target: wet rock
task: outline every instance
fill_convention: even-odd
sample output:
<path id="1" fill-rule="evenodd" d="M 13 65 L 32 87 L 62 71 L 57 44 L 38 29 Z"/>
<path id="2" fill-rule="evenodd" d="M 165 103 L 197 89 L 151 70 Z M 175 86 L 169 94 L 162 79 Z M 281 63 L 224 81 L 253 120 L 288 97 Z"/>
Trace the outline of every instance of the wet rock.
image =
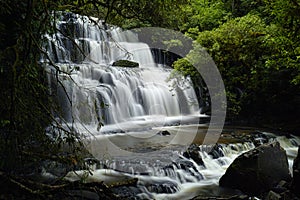
<path id="1" fill-rule="evenodd" d="M 181 169 L 183 170 L 198 180 L 202 180 L 203 179 L 203 175 L 199 172 L 192 162 L 187 160 L 181 159 L 179 159 L 174 162 L 173 163 L 177 169 Z M 185 180 L 181 180 L 184 182 L 189 182 L 192 180 L 190 180 L 186 177 L 185 176 Z"/>
<path id="2" fill-rule="evenodd" d="M 204 167 L 204 163 L 199 153 L 200 151 L 200 147 L 195 144 L 191 144 L 188 148 L 183 154 L 183 156 L 189 159 L 193 159 L 198 165 L 203 165 Z"/>
<path id="3" fill-rule="evenodd" d="M 92 200 L 99 200 L 100 198 L 98 194 L 97 193 L 86 190 L 69 190 L 65 192 L 67 193 L 66 194 L 73 199 Z"/>
<path id="4" fill-rule="evenodd" d="M 280 194 L 273 192 L 275 191 L 270 191 L 265 199 L 266 200 L 281 200 L 282 196 Z"/>
<path id="5" fill-rule="evenodd" d="M 146 186 L 148 191 L 151 192 L 158 193 L 162 193 L 171 194 L 176 192 L 179 191 L 178 186 L 176 183 L 172 182 L 166 182 L 162 183 L 153 183 L 149 184 Z"/>
<path id="6" fill-rule="evenodd" d="M 106 134 L 112 134 L 121 133 L 125 133 L 126 131 L 122 129 L 115 129 L 113 130 L 104 131 L 101 133 Z"/>
<path id="7" fill-rule="evenodd" d="M 193 163 L 191 161 L 180 159 L 178 159 L 174 162 L 173 163 L 176 167 L 176 168 L 181 169 L 188 170 L 186 169 L 192 168 L 194 167 Z"/>
<path id="8" fill-rule="evenodd" d="M 164 131 L 159 131 L 157 134 L 157 135 L 166 136 L 172 135 L 166 130 L 162 130 Z"/>
<path id="9" fill-rule="evenodd" d="M 271 190 L 279 194 L 286 192 L 288 189 L 287 190 L 288 186 L 288 183 L 285 181 L 280 181 L 277 186 L 276 186 Z"/>
<path id="10" fill-rule="evenodd" d="M 230 148 L 235 151 L 239 151 L 238 150 L 237 146 L 233 145 L 231 145 Z"/>
<path id="11" fill-rule="evenodd" d="M 117 60 L 119 61 L 115 61 L 112 65 L 113 66 L 123 67 L 127 67 L 134 68 L 139 67 L 139 63 L 133 61 L 127 60 Z"/>
<path id="12" fill-rule="evenodd" d="M 296 197 L 294 193 L 290 191 L 290 183 L 285 181 L 280 181 L 277 186 L 271 189 L 271 191 L 267 192 L 264 197 L 263 199 L 266 200 L 288 200 L 292 199 L 295 200 L 299 200 L 300 198 Z"/>
<path id="13" fill-rule="evenodd" d="M 269 137 L 268 139 L 267 135 L 263 134 L 262 132 L 256 131 L 255 132 L 251 132 L 249 135 L 249 138 L 253 143 L 256 147 L 258 146 L 269 142 Z"/>
<path id="14" fill-rule="evenodd" d="M 293 168 L 293 176 L 292 183 L 291 187 L 293 192 L 299 197 L 300 197 L 300 192 L 299 188 L 300 184 L 300 145 L 298 149 L 298 154 L 296 158 L 294 159 Z"/>
<path id="15" fill-rule="evenodd" d="M 224 157 L 223 149 L 222 145 L 218 144 L 214 145 L 210 152 L 208 154 L 212 156 L 213 159 L 216 159 L 220 157 Z"/>
<path id="16" fill-rule="evenodd" d="M 143 191 L 137 187 L 133 186 L 121 186 L 123 187 L 119 187 L 111 188 L 111 191 L 121 199 L 125 199 L 128 200 L 132 199 L 136 199 L 138 198 L 134 198 L 139 194 L 144 192 Z"/>
<path id="17" fill-rule="evenodd" d="M 281 148 L 278 142 L 273 142 L 275 143 L 266 144 L 259 146 L 252 150 L 241 155 L 230 165 L 225 174 L 221 177 L 220 182 L 220 186 L 238 189 L 250 195 L 261 195 L 265 192 L 269 191 L 278 183 L 282 180 L 289 181 L 291 178 L 289 172 L 288 163 L 286 154 L 285 150 Z"/>
<path id="18" fill-rule="evenodd" d="M 99 80 L 100 83 L 105 83 L 110 85 L 115 86 L 114 78 L 112 74 L 110 73 L 106 73 L 102 74 L 102 75 Z M 101 106 L 103 107 L 106 105 Z M 104 87 L 106 86 L 101 86 Z"/>

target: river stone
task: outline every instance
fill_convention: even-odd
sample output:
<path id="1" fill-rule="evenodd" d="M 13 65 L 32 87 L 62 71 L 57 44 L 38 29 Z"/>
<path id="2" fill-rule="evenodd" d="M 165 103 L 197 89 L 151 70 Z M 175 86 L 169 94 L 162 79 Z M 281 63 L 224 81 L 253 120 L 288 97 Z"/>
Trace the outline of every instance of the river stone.
<path id="1" fill-rule="evenodd" d="M 222 145 L 219 144 L 215 144 L 211 150 L 208 154 L 212 156 L 213 159 L 216 159 L 220 157 L 224 157 L 223 149 Z"/>
<path id="2" fill-rule="evenodd" d="M 193 159 L 198 165 L 204 165 L 204 163 L 199 153 L 200 151 L 200 147 L 195 144 L 191 144 L 188 148 L 183 154 L 183 156 L 189 159 Z"/>
<path id="3" fill-rule="evenodd" d="M 134 68 L 139 67 L 139 63 L 133 61 L 127 60 L 117 60 L 119 61 L 115 61 L 112 65 L 113 66 L 123 67 L 127 67 Z"/>
<path id="4" fill-rule="evenodd" d="M 160 131 L 156 134 L 162 136 L 167 136 L 171 135 L 169 131 L 165 130 L 161 130 L 163 131 Z"/>
<path id="5" fill-rule="evenodd" d="M 293 176 L 292 185 L 292 189 L 295 195 L 298 195 L 296 196 L 300 197 L 300 192 L 299 188 L 300 184 L 300 145 L 298 149 L 298 154 L 296 158 L 294 159 L 293 168 Z"/>
<path id="6" fill-rule="evenodd" d="M 226 172 L 221 178 L 219 182 L 221 187 L 227 187 L 241 190 L 247 194 L 254 195 L 260 195 L 268 191 L 273 187 L 279 182 L 283 180 L 289 181 L 291 177 L 289 173 L 288 162 L 285 150 L 281 148 L 279 142 L 272 142 L 274 143 L 260 145 L 260 146 L 241 155 L 230 165 Z"/>

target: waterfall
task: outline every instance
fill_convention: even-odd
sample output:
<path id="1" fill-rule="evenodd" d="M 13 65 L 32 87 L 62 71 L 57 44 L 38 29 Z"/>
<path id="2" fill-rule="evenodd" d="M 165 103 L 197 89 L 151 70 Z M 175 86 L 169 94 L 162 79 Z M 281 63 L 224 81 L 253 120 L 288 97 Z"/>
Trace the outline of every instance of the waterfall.
<path id="1" fill-rule="evenodd" d="M 120 28 L 104 24 L 101 20 L 67 13 L 60 13 L 56 22 L 58 32 L 44 36 L 47 40 L 44 49 L 49 54 L 41 56 L 41 60 L 48 74 L 49 90 L 52 95 L 56 96 L 60 111 L 54 113 L 54 117 L 65 122 L 80 133 L 91 132 L 95 137 L 89 137 L 83 138 L 86 147 L 93 156 L 90 160 L 94 161 L 92 174 L 84 170 L 69 173 L 65 178 L 72 181 L 80 179 L 81 174 L 85 181 L 114 182 L 122 178 L 133 178 L 138 180 L 137 185 L 132 191 L 137 199 L 190 199 L 198 195 L 207 197 L 236 195 L 238 191 L 219 188 L 218 183 L 220 178 L 235 158 L 245 152 L 255 148 L 254 142 L 243 139 L 236 141 L 234 137 L 225 134 L 221 140 L 225 143 L 216 145 L 217 156 L 210 154 L 214 145 L 198 145 L 198 152 L 204 164 L 197 164 L 193 159 L 183 156 L 189 143 L 201 144 L 208 128 L 203 124 L 199 124 L 199 105 L 191 82 L 188 78 L 178 77 L 171 81 L 165 81 L 169 78 L 172 68 L 163 65 L 176 58 L 173 54 L 169 58 L 160 54 L 161 50 L 150 49 L 147 44 L 140 42 L 136 34 L 129 31 L 123 32 Z M 297 152 L 300 141 L 299 137 L 292 137 L 276 136 L 270 133 L 262 133 L 271 136 L 272 140 L 277 140 L 287 152 L 290 170 Z M 113 66 L 114 62 L 120 60 L 129 60 L 139 63 L 139 68 Z M 261 142 L 261 138 L 256 136 L 255 140 Z M 107 134 L 103 133 L 119 133 L 117 134 Z M 166 130 L 166 134 L 161 133 Z"/>
<path id="2" fill-rule="evenodd" d="M 58 95 L 58 102 L 61 107 L 61 117 L 68 123 L 82 124 L 94 131 L 99 130 L 99 126 L 103 124 L 106 125 L 118 124 L 136 120 L 141 121 L 157 118 L 157 116 L 170 117 L 179 117 L 183 115 L 198 115 L 199 109 L 197 99 L 190 80 L 186 79 L 178 80 L 171 82 L 166 82 L 172 69 L 165 66 L 158 65 L 154 62 L 154 58 L 148 45 L 139 41 L 136 34 L 129 31 L 123 32 L 120 28 L 103 24 L 103 22 L 96 19 L 72 14 L 61 14 L 56 23 L 58 31 L 51 35 L 46 35 L 47 41 L 45 49 L 48 53 L 48 57 L 43 56 L 40 62 L 47 63 L 51 62 L 56 64 L 56 68 L 48 63 L 47 68 L 49 76 L 51 93 Z M 112 66 L 112 63 L 119 60 L 130 60 L 139 63 L 139 68 L 128 68 Z M 59 73 L 56 78 L 56 70 L 59 69 Z"/>

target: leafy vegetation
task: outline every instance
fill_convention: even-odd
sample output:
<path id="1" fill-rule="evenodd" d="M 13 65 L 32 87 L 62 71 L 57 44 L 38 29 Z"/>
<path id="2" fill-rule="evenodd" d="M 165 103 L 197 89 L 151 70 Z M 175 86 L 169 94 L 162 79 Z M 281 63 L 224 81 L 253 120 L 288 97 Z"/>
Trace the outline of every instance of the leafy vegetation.
<path id="1" fill-rule="evenodd" d="M 219 69 L 223 78 L 227 92 L 228 104 L 228 118 L 250 118 L 264 119 L 277 120 L 293 120 L 298 115 L 299 107 L 299 33 L 299 27 L 295 24 L 299 23 L 299 15 L 295 14 L 300 10 L 299 1 L 280 0 L 270 1 L 250 1 L 244 0 L 236 1 L 232 0 L 225 3 L 214 1 L 214 3 L 206 4 L 210 9 L 218 10 L 218 17 L 212 18 L 206 15 L 205 11 L 198 14 L 200 18 L 205 18 L 200 24 L 209 20 L 213 26 L 200 29 L 194 24 L 188 22 L 182 30 L 189 35 L 192 35 L 208 52 L 211 55 Z M 195 69 L 180 60 L 174 63 L 175 68 L 189 75 L 195 76 Z M 192 2 L 204 4 L 205 1 L 198 0 Z M 199 10 L 195 7 L 192 8 Z"/>

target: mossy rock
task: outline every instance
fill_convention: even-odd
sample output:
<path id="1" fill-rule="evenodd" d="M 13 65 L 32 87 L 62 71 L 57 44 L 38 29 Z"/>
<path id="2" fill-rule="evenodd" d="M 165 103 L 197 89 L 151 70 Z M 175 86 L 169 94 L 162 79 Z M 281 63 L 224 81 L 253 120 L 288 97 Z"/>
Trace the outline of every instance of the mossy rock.
<path id="1" fill-rule="evenodd" d="M 139 67 L 139 63 L 133 61 L 125 60 L 117 60 L 119 61 L 115 61 L 112 65 L 112 66 L 125 67 L 135 68 Z"/>

